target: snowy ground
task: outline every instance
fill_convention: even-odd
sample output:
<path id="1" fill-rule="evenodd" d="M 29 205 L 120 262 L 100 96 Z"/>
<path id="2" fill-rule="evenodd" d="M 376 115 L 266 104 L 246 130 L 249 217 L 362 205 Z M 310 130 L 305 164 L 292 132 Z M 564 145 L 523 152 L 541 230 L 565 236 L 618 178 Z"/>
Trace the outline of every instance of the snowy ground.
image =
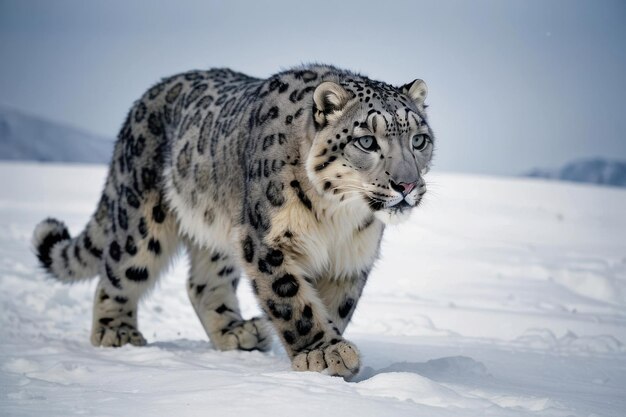
<path id="1" fill-rule="evenodd" d="M 33 226 L 48 214 L 65 220 L 74 234 L 84 226 L 98 199 L 105 172 L 103 167 L 0 164 L 0 416 L 138 415 L 163 416 L 339 415 L 378 416 L 626 416 L 626 267 L 626 191 L 528 180 L 433 174 L 427 201 L 408 223 L 388 230 L 380 259 L 346 335 L 361 348 L 365 367 L 353 383 L 314 373 L 294 373 L 278 342 L 271 353 L 213 351 L 191 308 L 184 289 L 186 262 L 182 257 L 140 309 L 140 326 L 150 345 L 141 348 L 95 349 L 88 342 L 94 281 L 69 287 L 49 280 L 38 269 L 28 244 Z M 246 316 L 259 312 L 247 287 L 241 289 Z"/>

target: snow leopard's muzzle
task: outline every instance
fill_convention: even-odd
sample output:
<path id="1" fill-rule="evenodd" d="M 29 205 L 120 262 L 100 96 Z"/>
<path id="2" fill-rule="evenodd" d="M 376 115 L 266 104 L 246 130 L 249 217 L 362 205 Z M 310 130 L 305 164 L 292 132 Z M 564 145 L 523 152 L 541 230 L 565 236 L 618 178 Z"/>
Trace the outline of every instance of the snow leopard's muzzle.
<path id="1" fill-rule="evenodd" d="M 426 184 L 420 176 L 416 181 L 408 182 L 397 182 L 390 180 L 388 197 L 385 200 L 375 196 L 369 196 L 369 205 L 379 219 L 386 223 L 392 224 L 396 224 L 406 220 L 413 208 L 419 206 L 426 191 Z"/>

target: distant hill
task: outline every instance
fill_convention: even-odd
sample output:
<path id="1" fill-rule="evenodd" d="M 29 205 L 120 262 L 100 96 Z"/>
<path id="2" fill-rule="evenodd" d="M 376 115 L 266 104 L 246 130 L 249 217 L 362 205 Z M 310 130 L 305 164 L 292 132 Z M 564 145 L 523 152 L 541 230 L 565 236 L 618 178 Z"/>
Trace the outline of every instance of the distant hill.
<path id="1" fill-rule="evenodd" d="M 626 187 L 626 162 L 596 158 L 591 159 L 583 159 L 574 161 L 567 164 L 563 168 L 553 170 L 545 169 L 535 169 L 525 174 L 525 176 L 531 177 L 570 181 L 622 187 Z"/>
<path id="2" fill-rule="evenodd" d="M 48 121 L 35 116 L 28 115 L 16 110 L 0 106 L 0 160 L 56 162 L 108 163 L 111 157 L 114 143 L 112 139 L 105 138 L 59 123 Z"/>

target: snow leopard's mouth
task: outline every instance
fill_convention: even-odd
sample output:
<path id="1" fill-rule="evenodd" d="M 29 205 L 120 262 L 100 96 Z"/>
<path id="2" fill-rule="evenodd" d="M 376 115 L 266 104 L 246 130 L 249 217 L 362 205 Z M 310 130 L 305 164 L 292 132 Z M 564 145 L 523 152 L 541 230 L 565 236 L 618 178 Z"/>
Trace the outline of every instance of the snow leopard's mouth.
<path id="1" fill-rule="evenodd" d="M 388 201 L 377 199 L 378 198 L 368 197 L 368 203 L 370 207 L 373 211 L 381 211 L 381 210 L 393 212 L 401 212 L 415 207 L 404 199 L 401 199 Z"/>
<path id="2" fill-rule="evenodd" d="M 414 209 L 419 206 L 426 192 L 426 187 L 423 182 L 416 187 L 412 187 L 407 191 L 401 192 L 395 188 L 396 193 L 375 193 L 377 192 L 368 193 L 365 198 L 370 208 L 379 219 L 387 224 L 396 224 L 406 220 Z"/>
<path id="3" fill-rule="evenodd" d="M 386 224 L 397 224 L 401 223 L 405 221 L 409 218 L 410 214 L 415 206 L 412 205 L 404 199 L 392 206 L 385 205 L 378 210 L 374 211 L 374 216 Z"/>
<path id="4" fill-rule="evenodd" d="M 412 193 L 406 196 L 397 196 L 394 198 L 384 200 L 377 198 L 374 196 L 368 196 L 367 201 L 375 216 L 385 223 L 388 224 L 397 224 L 402 222 L 409 218 L 409 216 L 413 209 L 420 205 L 422 198 L 426 191 L 424 188 L 421 191 Z"/>
<path id="5" fill-rule="evenodd" d="M 413 208 L 414 206 L 409 204 L 406 200 L 405 198 L 398 203 L 395 204 L 391 206 L 386 207 L 388 210 L 396 212 L 398 211 L 402 211 Z"/>

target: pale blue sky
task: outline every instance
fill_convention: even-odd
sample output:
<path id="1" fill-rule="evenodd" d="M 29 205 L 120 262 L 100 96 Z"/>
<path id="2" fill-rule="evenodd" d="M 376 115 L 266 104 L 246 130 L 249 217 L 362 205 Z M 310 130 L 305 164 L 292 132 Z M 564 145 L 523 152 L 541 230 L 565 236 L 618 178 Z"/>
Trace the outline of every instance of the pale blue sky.
<path id="1" fill-rule="evenodd" d="M 626 159 L 626 1 L 538 1 L 320 1 L 172 1 L 0 0 L 0 103 L 112 137 L 116 134 L 131 103 L 159 78 L 188 69 L 226 66 L 260 77 L 303 62 L 319 61 L 355 70 L 397 85 L 422 77 L 429 85 L 430 116 L 439 142 L 434 169 L 499 174 L 516 174 L 535 166 L 556 166 L 577 157 L 600 156 Z"/>

